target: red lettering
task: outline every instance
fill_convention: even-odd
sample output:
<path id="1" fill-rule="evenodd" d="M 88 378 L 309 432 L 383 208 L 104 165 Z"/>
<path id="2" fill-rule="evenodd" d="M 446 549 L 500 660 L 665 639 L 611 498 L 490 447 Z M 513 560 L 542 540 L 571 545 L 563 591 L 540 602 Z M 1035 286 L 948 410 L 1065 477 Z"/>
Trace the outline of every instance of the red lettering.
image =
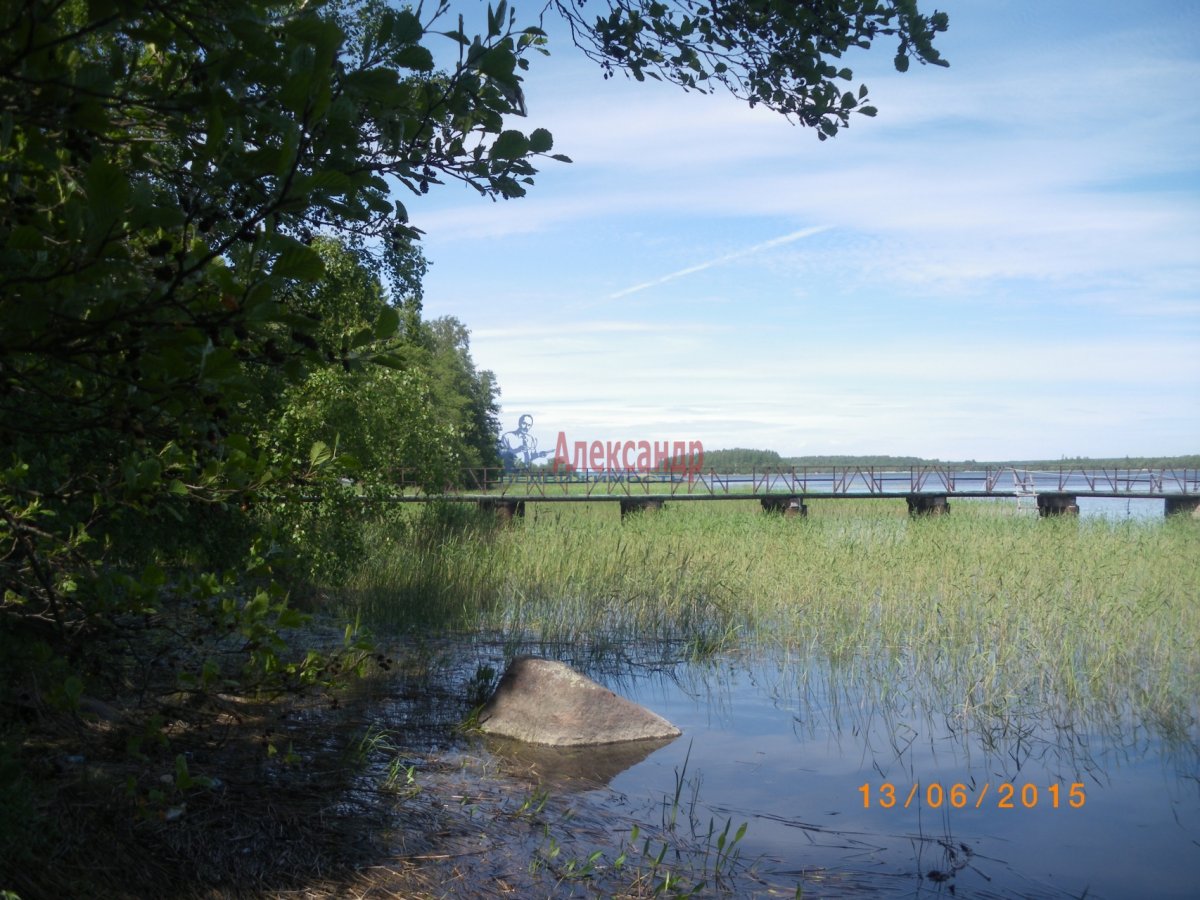
<path id="1" fill-rule="evenodd" d="M 552 465 L 552 471 L 556 472 L 560 471 L 560 467 L 567 468 L 571 465 L 568 455 L 568 450 L 566 437 L 564 432 L 560 431 L 558 435 Z"/>
<path id="2" fill-rule="evenodd" d="M 606 443 L 606 469 L 611 472 L 617 471 L 619 462 L 619 457 L 621 444 L 620 441 L 611 441 Z"/>
<path id="3" fill-rule="evenodd" d="M 629 440 L 622 445 L 622 450 L 621 461 L 623 469 L 627 471 L 631 471 L 635 468 L 635 464 L 630 462 L 630 450 L 636 446 L 633 441 Z"/>
<path id="4" fill-rule="evenodd" d="M 687 449 L 685 441 L 675 441 L 673 445 L 671 464 L 671 471 L 674 473 L 686 471 L 687 465 L 686 461 Z"/>
<path id="5" fill-rule="evenodd" d="M 638 454 L 636 462 L 636 467 L 639 471 L 648 472 L 651 468 L 651 444 L 644 440 L 637 443 Z"/>
<path id="6" fill-rule="evenodd" d="M 664 467 L 665 464 L 669 464 L 669 460 L 670 446 L 669 441 L 663 441 L 660 448 L 659 442 L 654 442 L 653 447 L 654 453 L 653 470 L 657 471 Z"/>

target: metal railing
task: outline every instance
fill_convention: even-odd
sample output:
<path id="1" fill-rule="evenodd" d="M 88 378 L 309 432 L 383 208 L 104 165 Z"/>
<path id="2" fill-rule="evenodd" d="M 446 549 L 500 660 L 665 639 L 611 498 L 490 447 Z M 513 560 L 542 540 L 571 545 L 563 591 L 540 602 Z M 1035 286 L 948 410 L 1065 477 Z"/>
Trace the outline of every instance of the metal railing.
<path id="1" fill-rule="evenodd" d="M 902 469 L 857 466 L 756 468 L 746 473 L 691 472 L 687 473 L 655 473 L 601 470 L 554 471 L 550 466 L 512 472 L 500 468 L 464 469 L 456 483 L 445 485 L 442 491 L 430 491 L 411 470 L 398 469 L 393 486 L 404 498 L 414 500 L 439 496 L 483 496 L 520 498 L 655 496 L 662 497 L 757 497 L 773 495 L 848 497 L 896 497 L 922 493 L 985 497 L 1013 497 L 1041 493 L 1063 493 L 1083 496 L 1152 497 L 1200 495 L 1200 468 L 1090 468 L 1067 466 L 1045 470 L 1006 466 L 969 467 L 929 465 Z"/>

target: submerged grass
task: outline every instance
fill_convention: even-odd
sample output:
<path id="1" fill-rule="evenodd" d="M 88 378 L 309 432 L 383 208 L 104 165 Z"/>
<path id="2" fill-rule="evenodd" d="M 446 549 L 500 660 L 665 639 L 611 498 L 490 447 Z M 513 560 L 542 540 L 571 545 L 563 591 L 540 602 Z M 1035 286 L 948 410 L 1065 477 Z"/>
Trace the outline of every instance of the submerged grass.
<path id="1" fill-rule="evenodd" d="M 1186 728 L 1200 690 L 1200 525 L 1188 518 L 1146 521 L 1039 519 L 999 502 L 956 502 L 951 516 L 909 519 L 902 501 L 811 501 L 807 520 L 764 515 L 756 501 L 682 502 L 621 521 L 614 503 L 529 504 L 526 520 L 501 528 L 491 517 L 456 507 L 416 511 L 405 525 L 380 531 L 346 594 L 353 611 L 381 630 L 437 629 L 498 633 L 514 640 L 575 643 L 678 642 L 698 656 L 729 649 L 759 649 L 817 656 L 846 671 L 869 672 L 876 683 L 923 682 L 964 709 L 986 716 L 1032 705 L 1135 710 L 1139 717 Z"/>

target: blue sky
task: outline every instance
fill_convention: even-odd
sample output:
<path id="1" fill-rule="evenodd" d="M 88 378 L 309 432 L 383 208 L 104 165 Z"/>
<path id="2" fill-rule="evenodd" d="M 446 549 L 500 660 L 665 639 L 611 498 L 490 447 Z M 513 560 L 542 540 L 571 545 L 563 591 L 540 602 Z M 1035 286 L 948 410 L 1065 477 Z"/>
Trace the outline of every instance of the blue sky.
<path id="1" fill-rule="evenodd" d="M 1200 4 L 950 0 L 950 30 L 938 42 L 951 67 L 894 72 L 890 44 L 845 58 L 880 110 L 830 141 L 720 92 L 708 96 L 619 77 L 608 80 L 552 27 L 550 58 L 532 58 L 523 131 L 546 126 L 573 165 L 547 162 L 527 198 L 495 204 L 456 184 L 404 202 L 425 236 L 427 316 L 455 315 L 471 329 L 474 360 L 499 378 L 505 431 L 529 412 L 542 447 L 550 450 L 560 429 L 571 440 L 701 440 L 707 449 L 738 446 L 777 449 L 781 454 L 882 453 L 960 459 L 1150 455 L 1200 451 Z"/>

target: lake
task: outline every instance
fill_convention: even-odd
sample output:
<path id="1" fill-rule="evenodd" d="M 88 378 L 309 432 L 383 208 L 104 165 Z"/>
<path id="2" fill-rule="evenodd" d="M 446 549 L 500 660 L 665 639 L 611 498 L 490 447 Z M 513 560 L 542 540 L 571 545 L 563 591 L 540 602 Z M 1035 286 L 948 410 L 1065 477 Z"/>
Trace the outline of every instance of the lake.
<path id="1" fill-rule="evenodd" d="M 931 891 L 954 884 L 959 894 L 1007 896 L 1195 897 L 1200 886 L 1200 772 L 1195 718 L 1182 741 L 1170 741 L 1126 717 L 1091 723 L 1073 720 L 1066 711 L 1034 710 L 990 724 L 905 683 L 867 689 L 830 671 L 774 662 L 751 663 L 735 657 L 704 666 L 684 666 L 676 679 L 631 679 L 630 693 L 683 728 L 683 738 L 613 779 L 609 789 L 634 797 L 663 789 L 686 756 L 689 774 L 700 781 L 699 803 L 717 817 L 749 822 L 742 856 L 763 856 L 762 872 L 774 882 L 796 871 L 813 872 L 812 887 L 841 880 L 872 892 L 910 894 L 923 884 Z M 894 786 L 895 804 L 886 809 L 885 783 Z"/>
<path id="2" fill-rule="evenodd" d="M 880 677 L 851 660 L 840 665 L 738 654 L 676 665 L 626 658 L 621 664 L 583 665 L 599 681 L 666 716 L 683 730 L 682 737 L 645 755 L 625 749 L 566 753 L 473 739 L 447 746 L 455 779 L 511 779 L 520 785 L 490 807 L 480 799 L 481 818 L 510 818 L 507 852 L 547 862 L 598 854 L 597 869 L 588 878 L 556 880 L 553 896 L 611 891 L 612 865 L 636 823 L 643 835 L 673 832 L 686 853 L 670 860 L 712 889 L 715 842 L 728 822 L 727 849 L 741 824 L 748 825 L 731 862 L 719 873 L 734 896 L 802 896 L 1195 897 L 1200 884 L 1200 740 L 1194 703 L 1177 722 L 1140 723 L 1126 710 L 1094 711 L 1086 720 L 1070 710 L 1024 707 L 1018 697 L 997 717 L 904 679 L 904 660 L 893 661 L 891 677 Z M 504 881 L 536 894 L 546 887 L 513 869 Z M 513 827 L 537 797 L 539 829 Z"/>

